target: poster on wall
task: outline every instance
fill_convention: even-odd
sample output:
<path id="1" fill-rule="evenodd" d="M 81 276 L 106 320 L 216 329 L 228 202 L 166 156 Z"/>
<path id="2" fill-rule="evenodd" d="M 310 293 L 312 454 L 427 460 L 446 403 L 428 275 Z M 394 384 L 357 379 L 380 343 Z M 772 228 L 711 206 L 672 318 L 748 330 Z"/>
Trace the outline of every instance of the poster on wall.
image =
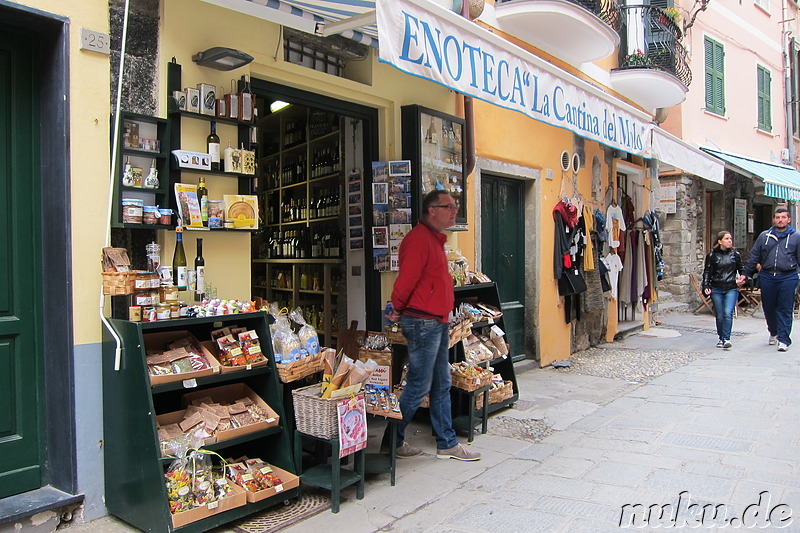
<path id="1" fill-rule="evenodd" d="M 658 195 L 659 209 L 660 211 L 667 214 L 672 214 L 676 213 L 677 186 L 675 182 L 661 182 L 657 193 Z"/>
<path id="2" fill-rule="evenodd" d="M 735 198 L 734 203 L 733 232 L 733 246 L 740 249 L 745 247 L 746 239 L 747 200 L 745 199 Z"/>

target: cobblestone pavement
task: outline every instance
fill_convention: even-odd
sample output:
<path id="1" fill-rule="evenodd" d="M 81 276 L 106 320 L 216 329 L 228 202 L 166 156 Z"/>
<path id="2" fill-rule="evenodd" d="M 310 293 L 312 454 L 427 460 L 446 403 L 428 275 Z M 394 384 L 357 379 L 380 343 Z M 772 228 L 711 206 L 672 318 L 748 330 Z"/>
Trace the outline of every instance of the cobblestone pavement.
<path id="1" fill-rule="evenodd" d="M 397 486 L 391 487 L 387 475 L 369 476 L 364 500 L 356 500 L 354 490 L 347 489 L 340 513 L 324 512 L 286 530 L 291 533 L 347 530 L 351 532 L 592 532 L 619 531 L 621 519 L 648 531 L 666 527 L 677 530 L 737 528 L 765 531 L 800 531 L 800 518 L 786 524 L 786 510 L 800 512 L 800 468 L 797 463 L 800 428 L 796 415 L 800 404 L 800 344 L 783 355 L 768 345 L 763 319 L 746 317 L 735 320 L 732 350 L 715 349 L 714 319 L 709 315 L 678 314 L 665 316 L 663 325 L 571 356 L 569 369 L 539 368 L 529 361 L 515 365 L 521 397 L 512 407 L 498 412 L 490 419 L 488 434 L 477 434 L 471 448 L 484 454 L 481 461 L 468 463 L 435 459 L 435 443 L 428 424 L 414 421 L 407 433 L 407 440 L 425 451 L 421 456 L 398 461 Z M 716 523 L 692 514 L 691 504 L 720 506 Z M 113 519 L 105 518 L 100 529 L 74 528 L 75 533 L 128 530 Z M 661 525 L 655 515 L 630 515 L 635 504 L 665 510 Z M 370 435 L 379 434 L 381 428 L 370 428 Z"/>

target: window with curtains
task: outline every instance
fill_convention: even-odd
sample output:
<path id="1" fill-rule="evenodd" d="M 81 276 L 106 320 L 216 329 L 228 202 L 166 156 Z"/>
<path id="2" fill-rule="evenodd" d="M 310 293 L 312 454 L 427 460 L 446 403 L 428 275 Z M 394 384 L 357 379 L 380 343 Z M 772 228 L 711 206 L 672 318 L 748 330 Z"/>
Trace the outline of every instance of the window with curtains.
<path id="1" fill-rule="evenodd" d="M 725 115 L 724 60 L 724 48 L 722 44 L 706 36 L 704 40 L 705 58 L 705 96 L 706 110 L 713 113 L 721 115 Z"/>
<path id="2" fill-rule="evenodd" d="M 766 68 L 759 65 L 757 68 L 757 100 L 758 116 L 757 118 L 758 128 L 765 131 L 771 131 L 771 73 Z"/>

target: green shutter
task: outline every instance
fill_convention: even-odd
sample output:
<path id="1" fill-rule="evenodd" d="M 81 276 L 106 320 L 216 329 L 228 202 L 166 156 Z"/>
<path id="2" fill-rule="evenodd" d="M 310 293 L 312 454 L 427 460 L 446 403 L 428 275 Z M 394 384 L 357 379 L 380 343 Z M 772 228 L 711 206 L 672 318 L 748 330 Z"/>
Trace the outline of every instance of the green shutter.
<path id="1" fill-rule="evenodd" d="M 771 131 L 771 74 L 765 67 L 757 66 L 757 90 L 758 128 L 767 131 Z"/>
<path id="2" fill-rule="evenodd" d="M 707 37 L 704 39 L 705 59 L 705 92 L 706 108 L 708 111 L 722 115 L 725 113 L 724 90 L 724 50 L 723 45 Z"/>

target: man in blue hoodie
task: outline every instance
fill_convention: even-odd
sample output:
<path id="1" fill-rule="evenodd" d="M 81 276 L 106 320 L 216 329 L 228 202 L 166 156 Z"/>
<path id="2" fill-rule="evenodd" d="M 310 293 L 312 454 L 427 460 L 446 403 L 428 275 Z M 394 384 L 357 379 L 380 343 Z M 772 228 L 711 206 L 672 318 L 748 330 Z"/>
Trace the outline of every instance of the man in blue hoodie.
<path id="1" fill-rule="evenodd" d="M 751 276 L 756 270 L 756 265 L 761 264 L 759 279 L 762 305 L 769 332 L 769 345 L 777 345 L 778 352 L 786 352 L 791 342 L 790 336 L 792 327 L 795 294 L 798 286 L 798 257 L 800 257 L 800 235 L 789 225 L 791 221 L 787 208 L 780 207 L 775 210 L 773 218 L 773 226 L 759 235 L 755 241 L 742 275 L 737 279 L 737 284 L 741 286 L 747 276 Z"/>

